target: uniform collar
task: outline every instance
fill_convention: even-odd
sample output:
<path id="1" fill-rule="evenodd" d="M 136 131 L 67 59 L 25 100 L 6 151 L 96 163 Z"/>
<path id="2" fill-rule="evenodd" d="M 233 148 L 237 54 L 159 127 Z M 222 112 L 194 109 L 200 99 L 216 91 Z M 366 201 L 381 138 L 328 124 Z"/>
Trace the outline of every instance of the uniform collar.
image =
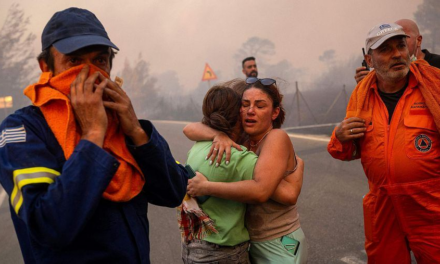
<path id="1" fill-rule="evenodd" d="M 409 79 L 407 88 L 417 88 L 418 84 L 418 80 L 417 79 L 411 70 L 410 70 L 408 74 L 409 74 Z M 371 89 L 378 91 L 377 82 L 377 78 L 376 81 L 372 83 L 372 84 L 370 88 Z"/>

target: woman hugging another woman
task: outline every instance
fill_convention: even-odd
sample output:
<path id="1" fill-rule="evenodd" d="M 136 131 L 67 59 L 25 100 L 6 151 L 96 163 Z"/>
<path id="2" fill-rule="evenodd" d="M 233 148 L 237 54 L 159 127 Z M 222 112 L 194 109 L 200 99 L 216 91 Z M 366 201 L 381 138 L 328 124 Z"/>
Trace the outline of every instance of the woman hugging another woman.
<path id="1" fill-rule="evenodd" d="M 188 161 L 197 161 L 197 165 L 211 168 L 210 172 L 197 169 L 197 175 L 189 181 L 188 192 L 191 196 L 201 196 L 208 195 L 221 201 L 234 201 L 247 204 L 245 223 L 251 242 L 250 251 L 249 250 L 251 263 L 307 263 L 307 247 L 304 234 L 300 226 L 296 203 L 302 187 L 302 179 L 303 165 L 301 160 L 296 158 L 292 143 L 286 132 L 280 129 L 285 117 L 284 110 L 281 103 L 282 97 L 273 79 L 261 79 L 250 77 L 244 82 L 235 81 L 230 83 L 241 96 L 241 106 L 236 113 L 238 120 L 233 130 L 238 132 L 231 133 L 223 129 L 216 128 L 206 122 L 205 104 L 206 97 L 204 103 L 204 119 L 203 124 L 197 123 L 188 125 L 183 132 L 192 140 L 198 141 L 209 140 L 204 149 L 200 151 L 199 157 Z M 247 170 L 255 166 L 252 176 L 240 174 L 241 166 L 230 166 L 235 163 L 235 155 L 251 155 L 253 151 L 258 157 L 256 164 L 253 159 L 243 159 L 241 163 L 247 163 Z M 216 215 L 214 221 L 226 222 L 234 210 Z M 217 168 L 225 168 L 225 173 L 233 173 L 224 179 L 216 173 Z M 245 146 L 245 151 L 239 151 L 236 142 Z M 233 104 L 232 99 L 221 104 Z M 212 158 L 208 161 L 204 159 L 206 154 Z M 211 104 L 218 103 L 220 99 L 216 98 Z M 231 117 L 225 119 L 235 122 Z M 248 263 L 246 262 L 226 262 L 230 263 Z M 221 262 L 205 262 L 209 263 L 223 263 Z M 206 212 L 203 204 L 202 209 Z M 244 134 L 239 131 L 244 130 Z"/>

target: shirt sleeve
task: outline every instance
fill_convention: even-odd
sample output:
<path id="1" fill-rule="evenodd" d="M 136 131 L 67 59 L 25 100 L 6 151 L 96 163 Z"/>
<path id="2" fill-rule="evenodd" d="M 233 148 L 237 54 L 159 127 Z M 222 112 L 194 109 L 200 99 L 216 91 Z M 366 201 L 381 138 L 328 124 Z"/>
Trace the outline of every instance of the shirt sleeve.
<path id="1" fill-rule="evenodd" d="M 333 158 L 345 161 L 347 161 L 359 158 L 359 151 L 354 141 L 350 141 L 342 143 L 336 138 L 335 134 L 336 128 L 335 128 L 333 132 L 329 143 L 328 144 L 327 149 L 330 154 Z"/>
<path id="2" fill-rule="evenodd" d="M 186 189 L 188 180 L 188 174 L 185 168 L 176 161 L 173 157 L 167 142 L 158 132 L 150 121 L 144 120 L 140 120 L 140 124 L 151 140 L 147 143 L 137 147 L 127 139 L 127 144 L 128 148 L 137 162 L 143 173 L 146 181 L 144 187 L 150 203 L 161 206 L 176 207 L 180 205 L 186 193 Z"/>
<path id="3" fill-rule="evenodd" d="M 83 140 L 79 142 L 70 158 L 66 161 L 60 147 L 48 126 L 43 122 L 37 122 L 34 116 L 30 118 L 23 118 L 17 115 L 11 115 L 0 126 L 0 181 L 10 198 L 9 202 L 13 211 L 26 226 L 29 234 L 37 243 L 55 248 L 61 248 L 67 245 L 73 240 L 90 218 L 100 202 L 102 195 L 117 169 L 119 165 L 118 161 L 105 151 L 89 141 Z M 55 152 L 54 145 L 58 148 Z"/>

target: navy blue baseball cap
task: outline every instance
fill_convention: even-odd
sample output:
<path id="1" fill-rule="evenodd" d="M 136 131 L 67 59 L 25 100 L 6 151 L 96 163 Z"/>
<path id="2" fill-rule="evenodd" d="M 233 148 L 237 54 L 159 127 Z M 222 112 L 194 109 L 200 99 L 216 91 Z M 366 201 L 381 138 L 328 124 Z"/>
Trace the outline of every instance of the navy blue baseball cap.
<path id="1" fill-rule="evenodd" d="M 95 45 L 102 45 L 111 47 L 117 50 L 119 50 L 117 46 L 111 42 L 103 26 L 94 14 L 87 10 L 72 7 L 65 10 L 55 13 L 44 28 L 42 35 L 42 51 L 48 48 L 52 45 L 59 51 L 64 54 L 68 54 L 85 47 Z"/>

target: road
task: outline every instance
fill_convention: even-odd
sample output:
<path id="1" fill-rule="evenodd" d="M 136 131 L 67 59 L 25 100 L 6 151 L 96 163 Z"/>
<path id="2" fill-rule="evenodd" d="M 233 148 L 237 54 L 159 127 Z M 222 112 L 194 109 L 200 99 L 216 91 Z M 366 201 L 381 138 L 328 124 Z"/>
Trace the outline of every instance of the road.
<path id="1" fill-rule="evenodd" d="M 291 139 L 297 153 L 305 162 L 304 184 L 298 204 L 301 225 L 308 240 L 309 258 L 309 263 L 342 263 L 357 264 L 366 263 L 366 255 L 364 249 L 362 198 L 368 191 L 367 181 L 359 161 L 343 162 L 332 159 L 326 150 L 327 139 L 307 136 L 293 135 Z M 181 263 L 180 252 L 180 236 L 177 225 L 175 209 L 150 206 L 148 214 L 150 222 L 151 260 L 153 264 L 174 263 Z M 10 218 L 9 206 L 4 191 L 0 188 L 0 262 L 6 264 L 23 262 L 15 233 Z M 187 152 L 193 144 L 183 136 L 182 131 L 184 124 L 179 122 L 154 122 L 158 130 L 166 139 L 176 160 L 184 163 Z"/>

